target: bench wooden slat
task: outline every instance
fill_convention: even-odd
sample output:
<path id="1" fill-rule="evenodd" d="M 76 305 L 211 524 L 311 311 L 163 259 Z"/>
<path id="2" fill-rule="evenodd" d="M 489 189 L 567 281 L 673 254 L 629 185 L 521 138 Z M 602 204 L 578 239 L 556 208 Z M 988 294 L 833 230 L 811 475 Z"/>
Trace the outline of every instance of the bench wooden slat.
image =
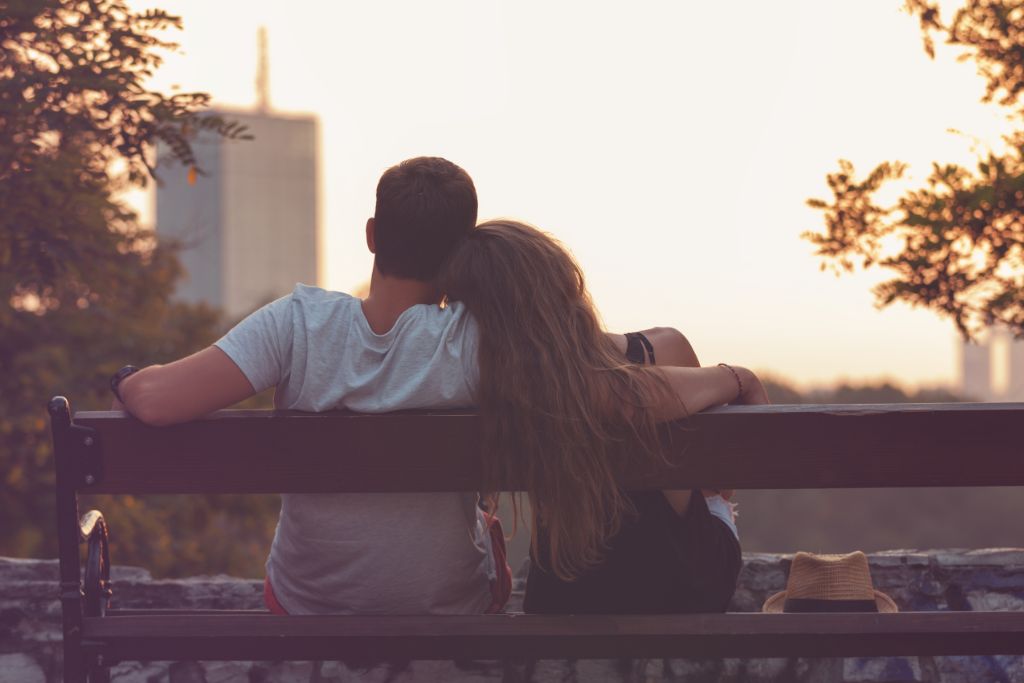
<path id="1" fill-rule="evenodd" d="M 77 492 L 139 493 L 416 492 L 474 491 L 480 488 L 478 418 L 465 412 L 370 415 L 224 411 L 197 422 L 157 429 L 113 412 L 78 413 L 72 426 L 65 401 L 51 402 L 55 425 L 66 680 L 81 681 L 87 661 L 148 660 L 230 660 L 343 659 L 354 662 L 412 659 L 476 659 L 962 655 L 1024 654 L 1024 612 L 947 612 L 884 614 L 731 614 L 640 616 L 274 616 L 259 610 L 118 610 L 103 618 L 80 618 Z M 1024 486 L 1023 404 L 926 404 L 906 405 L 727 407 L 666 427 L 669 463 L 645 472 L 632 467 L 620 480 L 629 489 L 712 487 L 781 489 L 934 486 Z M 510 479 L 501 488 L 519 490 L 521 483 Z"/>
<path id="2" fill-rule="evenodd" d="M 178 616 L 182 617 L 195 616 L 217 615 L 261 617 L 278 616 L 266 609 L 216 609 L 212 608 L 190 609 L 144 608 L 125 608 L 121 609 L 108 609 L 104 616 L 109 617 L 169 616 Z"/>
<path id="3" fill-rule="evenodd" d="M 719 657 L 806 656 L 883 656 L 948 654 L 971 655 L 1024 654 L 1024 615 L 1010 612 L 930 612 L 887 614 L 725 614 L 633 616 L 588 615 L 584 616 L 512 615 L 472 616 L 304 616 L 272 617 L 231 614 L 217 615 L 183 614 L 168 610 L 162 614 L 84 619 L 83 648 L 106 657 L 157 660 L 188 659 L 350 659 L 354 660 L 439 659 Z"/>
<path id="4" fill-rule="evenodd" d="M 471 491 L 479 489 L 478 417 L 465 412 L 368 415 L 258 411 L 222 411 L 204 420 L 162 428 L 148 427 L 117 412 L 78 412 L 75 423 L 96 430 L 106 472 L 100 480 L 82 491 L 112 493 L 225 493 Z M 890 405 L 740 406 L 707 411 L 672 426 L 670 459 L 675 465 L 644 472 L 633 469 L 622 480 L 629 489 L 714 487 L 779 489 L 935 486 L 1024 486 L 1024 441 L 1020 437 L 1024 404 L 910 404 Z M 520 482 L 508 481 L 505 490 L 521 489 Z"/>

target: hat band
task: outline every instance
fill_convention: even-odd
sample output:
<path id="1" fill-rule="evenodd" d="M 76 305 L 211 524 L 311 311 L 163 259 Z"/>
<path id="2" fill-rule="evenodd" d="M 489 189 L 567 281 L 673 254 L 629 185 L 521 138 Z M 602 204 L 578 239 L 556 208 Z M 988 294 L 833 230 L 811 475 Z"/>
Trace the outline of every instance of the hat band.
<path id="1" fill-rule="evenodd" d="M 784 613 L 836 612 L 879 612 L 875 600 L 832 599 L 786 598 L 783 607 Z"/>

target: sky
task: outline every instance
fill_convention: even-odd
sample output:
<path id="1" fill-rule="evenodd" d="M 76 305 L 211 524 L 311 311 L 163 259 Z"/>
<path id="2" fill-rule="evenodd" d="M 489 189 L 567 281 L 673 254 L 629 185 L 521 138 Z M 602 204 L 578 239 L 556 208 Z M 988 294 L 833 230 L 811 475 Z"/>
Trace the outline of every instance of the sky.
<path id="1" fill-rule="evenodd" d="M 268 27 L 271 105 L 281 113 L 315 113 L 321 125 L 321 286 L 350 291 L 368 279 L 373 257 L 365 249 L 363 230 L 380 173 L 403 158 L 441 155 L 464 167 L 476 181 L 482 218 L 515 217 L 547 230 L 569 247 L 582 266 L 605 325 L 614 332 L 670 325 L 686 333 L 703 363 L 729 362 L 789 380 L 802 387 L 889 379 L 908 386 L 955 384 L 959 375 L 959 342 L 951 323 L 930 312 L 899 305 L 877 310 L 869 288 L 887 277 L 883 271 L 837 277 L 824 271 L 801 232 L 823 229 L 822 215 L 804 204 L 809 197 L 829 198 L 825 178 L 845 157 L 863 174 L 884 160 L 909 162 L 907 188 L 925 179 L 933 161 L 970 163 L 1009 129 L 1002 110 L 979 102 L 985 84 L 970 61 L 957 63 L 958 52 L 940 45 L 934 62 L 923 52 L 917 20 L 901 10 L 902 0 L 809 0 L 635 3 L 448 0 L 396 2 L 136 0 L 133 8 L 160 6 L 184 19 L 180 52 L 169 55 L 150 85 L 209 92 L 218 107 L 254 107 L 258 26 Z"/>

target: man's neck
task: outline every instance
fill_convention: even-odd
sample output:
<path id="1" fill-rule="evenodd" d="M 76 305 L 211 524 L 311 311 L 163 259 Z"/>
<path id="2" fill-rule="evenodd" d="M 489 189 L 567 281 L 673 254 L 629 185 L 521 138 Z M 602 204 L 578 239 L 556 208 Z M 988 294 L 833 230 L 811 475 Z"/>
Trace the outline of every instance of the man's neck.
<path id="1" fill-rule="evenodd" d="M 362 302 L 362 310 L 371 329 L 377 334 L 384 334 L 392 328 L 400 315 L 413 305 L 438 303 L 440 299 L 435 283 L 386 276 L 381 274 L 374 266 L 368 295 Z"/>

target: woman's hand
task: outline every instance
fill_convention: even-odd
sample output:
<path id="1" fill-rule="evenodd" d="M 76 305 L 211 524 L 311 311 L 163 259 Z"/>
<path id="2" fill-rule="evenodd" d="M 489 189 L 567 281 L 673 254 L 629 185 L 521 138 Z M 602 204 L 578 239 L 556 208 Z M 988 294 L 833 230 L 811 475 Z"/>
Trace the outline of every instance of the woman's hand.
<path id="1" fill-rule="evenodd" d="M 733 405 L 759 405 L 770 404 L 770 400 L 764 387 L 761 381 L 753 372 L 748 369 L 740 367 L 741 368 L 733 368 L 736 372 L 742 383 L 742 391 L 738 397 L 730 403 Z"/>
<path id="2" fill-rule="evenodd" d="M 683 418 L 711 407 L 727 404 L 764 404 L 769 402 L 763 385 L 753 372 L 743 367 L 719 366 L 702 368 L 680 367 L 658 367 L 676 396 L 676 400 L 651 407 L 658 421 L 667 421 Z"/>
<path id="3" fill-rule="evenodd" d="M 741 368 L 732 368 L 742 384 L 742 391 L 736 399 L 730 405 L 762 405 L 771 403 L 761 380 L 750 369 L 739 367 Z M 730 502 L 734 494 L 734 489 L 709 490 L 705 489 L 703 492 L 706 497 L 720 495 L 726 500 Z"/>

